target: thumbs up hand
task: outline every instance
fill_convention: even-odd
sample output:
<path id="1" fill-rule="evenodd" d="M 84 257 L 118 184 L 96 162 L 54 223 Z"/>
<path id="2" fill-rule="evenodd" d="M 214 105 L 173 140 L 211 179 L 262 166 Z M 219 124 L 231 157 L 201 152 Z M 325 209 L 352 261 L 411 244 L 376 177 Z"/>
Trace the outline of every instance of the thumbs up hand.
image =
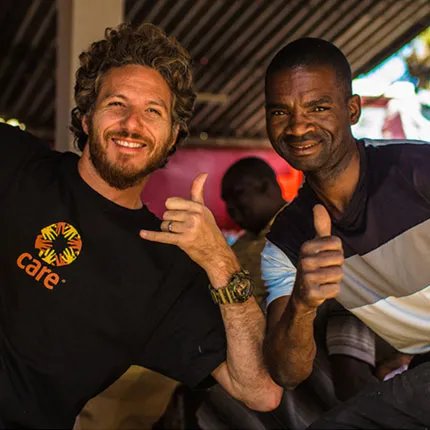
<path id="1" fill-rule="evenodd" d="M 200 173 L 192 183 L 190 200 L 178 197 L 171 197 L 166 200 L 166 210 L 163 215 L 163 220 L 161 224 L 161 232 L 141 230 L 139 235 L 144 239 L 156 242 L 176 245 L 184 251 L 207 272 L 213 273 L 217 266 L 232 266 L 229 272 L 233 273 L 239 267 L 236 259 L 218 227 L 212 213 L 204 204 L 203 191 L 207 173 Z"/>
<path id="2" fill-rule="evenodd" d="M 337 236 L 331 236 L 331 219 L 325 207 L 318 204 L 313 208 L 314 224 L 316 234 L 315 238 L 303 244 L 301 248 L 298 262 L 296 279 L 293 291 L 293 298 L 296 304 L 304 306 L 308 310 L 316 309 L 319 306 L 326 300 L 337 296 L 340 290 L 340 283 L 343 277 L 343 272 L 342 267 L 344 262 L 342 242 Z"/>
<path id="3" fill-rule="evenodd" d="M 330 216 L 327 211 L 325 207 L 318 203 L 313 209 L 314 220 L 314 224 L 316 235 L 316 237 L 326 237 L 331 236 L 331 221 Z"/>

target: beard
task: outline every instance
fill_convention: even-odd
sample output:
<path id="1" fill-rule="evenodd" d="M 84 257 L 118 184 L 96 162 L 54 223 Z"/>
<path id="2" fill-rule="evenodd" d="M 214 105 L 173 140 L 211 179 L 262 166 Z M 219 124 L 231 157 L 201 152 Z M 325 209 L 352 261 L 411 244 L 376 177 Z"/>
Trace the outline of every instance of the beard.
<path id="1" fill-rule="evenodd" d="M 108 159 L 107 151 L 103 146 L 101 135 L 94 130 L 92 121 L 90 119 L 89 124 L 89 133 L 88 137 L 89 153 L 91 161 L 99 175 L 108 185 L 119 190 L 124 190 L 139 184 L 145 177 L 167 164 L 169 155 L 174 152 L 170 149 L 170 144 L 173 138 L 173 128 L 165 142 L 160 142 L 160 150 L 154 152 L 152 140 L 136 133 L 131 133 L 126 130 L 122 130 L 118 132 L 110 132 L 106 134 L 105 139 L 107 142 L 111 137 L 136 139 L 145 142 L 148 147 L 153 149 L 149 161 L 141 168 L 137 168 L 127 162 L 134 156 L 125 154 L 121 154 L 113 161 Z"/>

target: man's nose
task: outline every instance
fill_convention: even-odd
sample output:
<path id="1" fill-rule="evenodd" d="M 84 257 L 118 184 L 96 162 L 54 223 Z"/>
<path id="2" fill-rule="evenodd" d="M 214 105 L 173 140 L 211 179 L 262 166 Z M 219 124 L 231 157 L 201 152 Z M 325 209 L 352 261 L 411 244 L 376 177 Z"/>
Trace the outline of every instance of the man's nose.
<path id="1" fill-rule="evenodd" d="M 144 123 L 144 121 L 143 116 L 139 109 L 133 108 L 129 108 L 122 119 L 122 125 L 129 130 L 137 130 L 141 129 Z"/>
<path id="2" fill-rule="evenodd" d="M 291 114 L 289 122 L 285 129 L 285 133 L 296 136 L 302 136 L 311 131 L 314 131 L 314 126 L 312 122 L 309 117 L 305 114 L 300 112 L 295 112 Z"/>

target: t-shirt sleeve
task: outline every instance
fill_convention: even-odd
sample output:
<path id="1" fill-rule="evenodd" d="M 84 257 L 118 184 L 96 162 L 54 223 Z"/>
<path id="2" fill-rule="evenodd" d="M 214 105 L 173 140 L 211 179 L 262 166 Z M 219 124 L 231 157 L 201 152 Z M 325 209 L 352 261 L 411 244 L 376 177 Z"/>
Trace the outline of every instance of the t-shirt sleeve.
<path id="1" fill-rule="evenodd" d="M 374 367 L 376 359 L 375 335 L 371 329 L 364 324 L 361 320 L 341 306 L 338 302 L 334 301 L 329 311 L 328 316 L 326 339 L 328 354 L 333 355 L 337 354 L 349 356 L 360 360 Z"/>
<path id="2" fill-rule="evenodd" d="M 226 342 L 225 331 L 219 307 L 212 301 L 208 288 L 209 282 L 203 272 L 197 275 L 190 283 L 190 287 L 183 292 L 173 306 L 169 310 L 153 334 L 145 349 L 141 363 L 135 363 L 146 367 L 193 387 L 205 380 L 220 364 L 226 360 Z"/>
<path id="3" fill-rule="evenodd" d="M 29 133 L 22 131 L 18 128 L 4 124 L 0 124 L 0 190 L 7 189 L 10 183 L 21 168 L 25 165 L 27 161 L 40 154 L 49 154 L 51 151 L 45 143 Z"/>
<path id="4" fill-rule="evenodd" d="M 295 280 L 296 273 L 296 269 L 286 254 L 270 241 L 268 239 L 262 253 L 261 266 L 262 278 L 268 291 L 267 306 L 272 302 L 280 297 L 291 295 Z"/>

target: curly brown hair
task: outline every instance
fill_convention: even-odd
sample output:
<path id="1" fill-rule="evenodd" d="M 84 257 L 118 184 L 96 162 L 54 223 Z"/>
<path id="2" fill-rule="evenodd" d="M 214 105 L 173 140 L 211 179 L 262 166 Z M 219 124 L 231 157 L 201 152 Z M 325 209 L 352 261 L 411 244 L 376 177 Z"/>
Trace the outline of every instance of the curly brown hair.
<path id="1" fill-rule="evenodd" d="M 173 98 L 172 114 L 173 124 L 179 126 L 178 136 L 172 152 L 173 153 L 177 145 L 189 134 L 188 127 L 188 122 L 192 115 L 196 95 L 192 86 L 192 68 L 190 55 L 179 43 L 176 39 L 167 36 L 161 29 L 150 23 L 144 23 L 135 29 L 129 24 L 123 23 L 115 28 L 106 28 L 104 39 L 92 43 L 88 49 L 79 55 L 80 67 L 76 72 L 75 97 L 76 105 L 71 112 L 71 130 L 74 134 L 77 147 L 82 151 L 85 146 L 88 137 L 82 126 L 82 118 L 93 111 L 103 77 L 111 68 L 132 64 L 148 66 L 156 70 L 163 76 L 172 92 Z"/>

